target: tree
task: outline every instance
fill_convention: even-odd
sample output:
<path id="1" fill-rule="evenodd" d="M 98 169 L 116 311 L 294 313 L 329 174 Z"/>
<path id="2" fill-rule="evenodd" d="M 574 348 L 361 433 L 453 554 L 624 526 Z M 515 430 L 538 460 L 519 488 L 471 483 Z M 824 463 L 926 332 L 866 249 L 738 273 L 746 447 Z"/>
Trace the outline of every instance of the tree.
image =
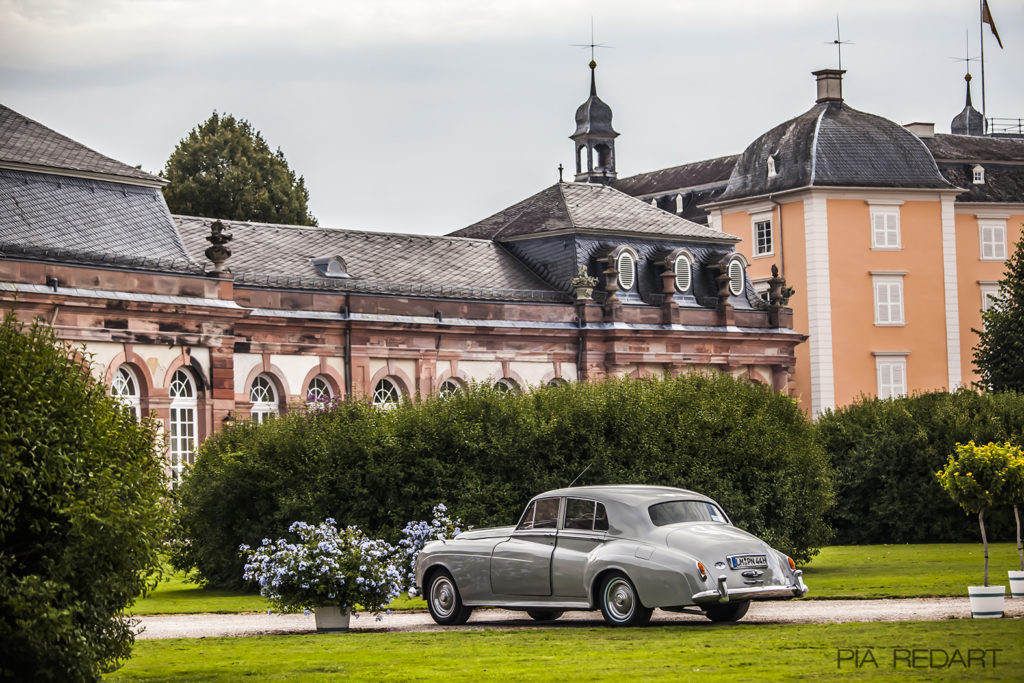
<path id="1" fill-rule="evenodd" d="M 973 330 L 979 336 L 979 341 L 974 351 L 974 363 L 981 378 L 978 383 L 981 388 L 996 391 L 1009 391 L 1024 392 L 1024 236 L 1017 244 L 1013 255 L 1007 263 L 1007 269 L 1000 283 L 999 296 L 983 316 L 983 330 Z"/>
<path id="2" fill-rule="evenodd" d="M 0 680 L 97 680 L 101 673 L 115 669 L 129 656 L 134 637 L 124 610 L 157 579 L 169 515 L 162 464 L 156 454 L 156 429 L 151 421 L 138 422 L 133 412 L 106 394 L 105 387 L 92 377 L 83 358 L 58 341 L 50 327 L 38 322 L 26 328 L 9 312 L 0 325 Z"/>
<path id="3" fill-rule="evenodd" d="M 172 213 L 217 218 L 315 226 L 317 222 L 307 209 L 309 194 L 303 178 L 290 169 L 282 151 L 272 152 L 260 132 L 255 130 L 248 121 L 214 111 L 210 118 L 196 127 L 177 146 L 170 156 L 162 175 L 170 181 L 163 194 Z"/>

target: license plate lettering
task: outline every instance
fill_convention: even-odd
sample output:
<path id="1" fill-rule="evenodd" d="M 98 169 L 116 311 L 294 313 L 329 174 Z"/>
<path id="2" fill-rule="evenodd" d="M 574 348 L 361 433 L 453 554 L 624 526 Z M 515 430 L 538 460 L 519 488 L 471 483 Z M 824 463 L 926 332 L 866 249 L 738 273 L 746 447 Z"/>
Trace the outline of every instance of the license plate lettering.
<path id="1" fill-rule="evenodd" d="M 742 555 L 730 556 L 728 559 L 732 569 L 743 569 L 755 567 L 767 567 L 767 556 L 763 554 L 758 555 Z"/>

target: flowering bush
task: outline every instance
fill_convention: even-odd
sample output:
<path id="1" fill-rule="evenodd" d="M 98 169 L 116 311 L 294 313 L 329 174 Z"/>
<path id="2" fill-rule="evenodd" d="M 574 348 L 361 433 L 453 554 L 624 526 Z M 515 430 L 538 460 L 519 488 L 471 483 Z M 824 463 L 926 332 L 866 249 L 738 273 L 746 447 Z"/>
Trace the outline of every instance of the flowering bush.
<path id="1" fill-rule="evenodd" d="M 260 547 L 254 550 L 243 544 L 239 549 L 246 560 L 243 578 L 259 583 L 261 594 L 276 608 L 286 612 L 299 611 L 320 606 L 334 606 L 352 611 L 357 604 L 370 613 L 380 613 L 402 590 L 403 574 L 390 562 L 396 550 L 385 541 L 370 539 L 357 528 L 351 526 L 339 531 L 333 519 L 329 518 L 317 526 L 295 521 L 288 529 L 300 539 L 295 544 L 281 538 L 276 541 L 264 539 Z"/>
<path id="2" fill-rule="evenodd" d="M 447 513 L 447 507 L 443 504 L 437 504 L 432 511 L 433 518 L 430 522 L 420 521 L 407 523 L 402 531 L 403 537 L 399 542 L 404 559 L 405 575 L 405 587 L 411 596 L 415 595 L 415 566 L 418 555 L 428 541 L 452 538 L 461 532 L 462 521 L 458 518 L 450 518 Z"/>
<path id="3" fill-rule="evenodd" d="M 971 441 L 967 444 L 956 443 L 956 454 L 948 456 L 946 467 L 935 473 L 939 483 L 952 499 L 969 513 L 977 513 L 984 547 L 985 568 L 983 585 L 988 586 L 988 548 L 984 520 L 985 510 L 994 506 L 1012 504 L 1015 475 L 1013 466 L 1021 456 L 1021 449 L 1008 443 L 1000 444 L 990 443 L 980 446 Z"/>

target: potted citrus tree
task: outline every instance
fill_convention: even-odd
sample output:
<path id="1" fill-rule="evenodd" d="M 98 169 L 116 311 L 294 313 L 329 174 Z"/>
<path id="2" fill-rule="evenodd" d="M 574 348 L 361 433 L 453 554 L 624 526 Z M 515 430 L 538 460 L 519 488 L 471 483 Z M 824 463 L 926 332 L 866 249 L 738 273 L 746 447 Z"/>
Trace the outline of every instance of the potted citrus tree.
<path id="1" fill-rule="evenodd" d="M 1020 508 L 1024 503 L 1024 448 L 1017 446 L 1012 449 L 1011 460 L 1007 476 L 1007 496 L 1013 507 L 1016 526 L 1016 544 L 1019 561 L 1018 570 L 1012 570 L 1008 571 L 1011 597 L 1024 597 L 1024 546 L 1022 542 L 1020 512 Z"/>
<path id="2" fill-rule="evenodd" d="M 348 631 L 351 611 L 358 605 L 368 612 L 379 615 L 402 590 L 404 579 L 402 572 L 391 562 L 396 550 L 386 542 L 369 538 L 355 526 L 338 530 L 333 519 L 329 518 L 317 526 L 295 521 L 288 530 L 297 537 L 297 541 L 264 539 L 260 547 L 252 549 L 243 544 L 239 549 L 245 558 L 244 578 L 258 583 L 261 593 L 273 607 L 283 612 L 313 611 L 318 632 Z"/>
<path id="3" fill-rule="evenodd" d="M 985 512 L 995 506 L 1008 503 L 1008 479 L 1012 457 L 1012 447 L 1008 444 L 990 443 L 978 446 L 972 441 L 967 444 L 956 443 L 955 454 L 948 456 L 947 463 L 944 469 L 936 473 L 939 483 L 955 502 L 968 512 L 977 513 L 984 551 L 984 577 L 982 586 L 968 586 L 973 618 L 998 618 L 1003 616 L 1004 585 L 990 586 L 988 581 L 989 575 L 989 552 L 984 520 Z"/>

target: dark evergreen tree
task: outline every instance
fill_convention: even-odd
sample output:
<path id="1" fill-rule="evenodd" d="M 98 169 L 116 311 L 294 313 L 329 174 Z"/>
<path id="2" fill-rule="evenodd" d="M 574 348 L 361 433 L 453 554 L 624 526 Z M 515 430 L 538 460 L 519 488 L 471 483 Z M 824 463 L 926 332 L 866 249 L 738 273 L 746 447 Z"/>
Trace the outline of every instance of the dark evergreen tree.
<path id="1" fill-rule="evenodd" d="M 309 194 L 303 178 L 290 169 L 280 148 L 273 153 L 260 133 L 247 121 L 228 114 L 220 115 L 215 111 L 210 118 L 196 127 L 177 146 L 169 158 L 162 175 L 171 182 L 163 191 L 171 213 L 217 218 L 315 226 L 317 222 L 307 209 Z"/>
<path id="2" fill-rule="evenodd" d="M 1024 236 L 1016 245 L 1014 253 L 1007 263 L 1007 269 L 1000 283 L 998 298 L 983 316 L 983 330 L 974 330 L 979 336 L 979 341 L 974 350 L 974 363 L 981 378 L 978 384 L 980 388 L 996 391 L 1009 391 L 1024 392 Z"/>

